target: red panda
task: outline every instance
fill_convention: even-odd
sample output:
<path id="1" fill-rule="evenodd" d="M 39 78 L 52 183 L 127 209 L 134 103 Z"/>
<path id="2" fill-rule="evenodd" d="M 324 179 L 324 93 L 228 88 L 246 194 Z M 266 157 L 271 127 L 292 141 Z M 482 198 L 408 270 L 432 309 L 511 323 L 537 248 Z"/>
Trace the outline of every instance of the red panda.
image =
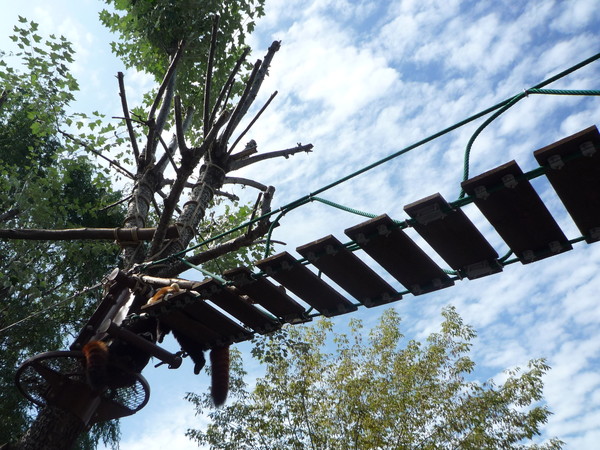
<path id="1" fill-rule="evenodd" d="M 211 369 L 211 395 L 214 405 L 218 407 L 224 404 L 227 397 L 229 386 L 229 346 L 214 348 L 210 351 Z"/>
<path id="2" fill-rule="evenodd" d="M 177 283 L 174 283 L 169 286 L 166 286 L 157 290 L 155 294 L 148 300 L 147 304 L 150 305 L 157 302 L 161 300 L 169 294 L 177 292 L 181 290 Z"/>
<path id="3" fill-rule="evenodd" d="M 94 391 L 100 391 L 107 386 L 107 368 L 109 353 L 107 345 L 102 341 L 91 341 L 84 346 L 82 350 L 85 358 L 87 382 Z"/>

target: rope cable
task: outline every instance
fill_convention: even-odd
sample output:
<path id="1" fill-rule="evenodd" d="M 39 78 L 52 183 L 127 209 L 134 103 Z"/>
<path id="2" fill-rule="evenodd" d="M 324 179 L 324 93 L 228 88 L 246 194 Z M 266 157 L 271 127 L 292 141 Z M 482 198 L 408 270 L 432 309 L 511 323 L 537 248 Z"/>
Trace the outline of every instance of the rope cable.
<path id="1" fill-rule="evenodd" d="M 82 295 L 90 291 L 102 286 L 102 283 L 98 283 L 90 287 L 85 288 L 67 298 L 52 304 L 21 319 L 1 329 L 0 328 L 0 333 L 10 329 L 19 324 L 26 321 L 62 304 L 66 303 L 71 300 L 78 296 Z"/>
<path id="2" fill-rule="evenodd" d="M 328 184 L 285 205 L 239 225 L 195 245 L 176 253 L 170 257 L 140 265 L 140 270 L 164 262 L 173 257 L 180 257 L 190 251 L 274 215 L 280 213 L 279 219 L 288 212 L 314 200 L 324 202 L 316 196 L 343 183 L 430 142 L 493 112 L 497 112 L 485 121 L 468 143 L 468 154 L 476 137 L 496 118 L 520 100 L 530 94 L 579 95 L 600 95 L 600 91 L 594 90 L 587 91 L 581 90 L 547 90 L 542 88 L 600 59 L 600 52 L 586 59 L 518 94 L 502 101 L 459 122 L 429 136 Z M 464 173 L 468 174 L 468 155 L 465 155 L 465 168 Z M 466 199 L 463 191 L 457 203 Z M 339 207 L 333 204 L 329 206 Z"/>

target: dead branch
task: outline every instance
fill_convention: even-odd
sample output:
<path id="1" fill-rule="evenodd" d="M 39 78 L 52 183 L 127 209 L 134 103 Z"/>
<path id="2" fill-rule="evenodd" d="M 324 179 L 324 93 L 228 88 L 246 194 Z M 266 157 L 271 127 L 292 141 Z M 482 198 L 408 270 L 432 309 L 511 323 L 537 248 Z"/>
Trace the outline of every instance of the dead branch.
<path id="1" fill-rule="evenodd" d="M 181 155 L 185 154 L 189 152 L 189 150 L 185 142 L 185 139 L 183 126 L 181 110 L 181 100 L 180 96 L 176 96 L 174 100 L 175 121 L 176 127 L 176 136 Z"/>
<path id="2" fill-rule="evenodd" d="M 156 137 L 160 141 L 162 132 L 171 108 L 171 104 L 175 89 L 176 70 L 174 71 L 166 89 L 161 107 L 157 119 L 151 118 L 149 119 L 147 124 L 149 129 L 144 157 L 141 162 L 143 167 L 144 167 L 151 163 L 154 159 L 156 151 L 157 141 Z"/>
<path id="3" fill-rule="evenodd" d="M 44 240 L 114 240 L 118 242 L 132 242 L 147 241 L 151 240 L 156 230 L 155 228 L 80 228 L 76 229 L 60 229 L 56 230 L 42 229 L 0 229 L 0 239 Z M 168 238 L 176 238 L 180 235 L 177 225 L 171 225 L 167 231 Z"/>
<path id="4" fill-rule="evenodd" d="M 257 153 L 257 144 L 255 140 L 252 139 L 246 144 L 245 149 L 235 154 L 230 156 L 229 160 L 235 160 L 245 158 L 255 153 Z"/>
<path id="5" fill-rule="evenodd" d="M 177 135 L 174 135 L 168 147 L 170 153 L 165 152 L 156 164 L 154 170 L 162 174 L 164 170 L 168 161 L 178 148 L 178 139 Z M 193 107 L 188 107 L 185 118 L 182 125 L 182 133 L 185 135 L 191 124 L 195 111 Z M 186 157 L 190 158 L 190 155 L 186 155 Z M 183 152 L 182 155 L 183 158 Z"/>
<path id="6" fill-rule="evenodd" d="M 162 137 L 163 136 L 159 136 L 159 140 L 171 164 L 175 171 L 179 170 L 173 158 L 173 156 L 174 150 L 170 150 L 174 145 L 172 144 L 168 146 Z"/>
<path id="7" fill-rule="evenodd" d="M 227 176 L 229 177 L 225 177 L 223 184 L 238 184 L 247 186 L 252 187 L 261 191 L 267 191 L 267 186 L 258 182 L 254 180 L 240 177 L 231 177 Z"/>
<path id="8" fill-rule="evenodd" d="M 100 152 L 94 149 L 87 144 L 83 141 L 68 133 L 58 129 L 58 132 L 69 139 L 83 147 L 88 151 L 104 159 L 119 172 L 131 179 L 135 179 L 135 175 L 123 167 L 118 163 L 110 158 L 107 157 Z"/>
<path id="9" fill-rule="evenodd" d="M 125 91 L 124 80 L 124 76 L 122 72 L 118 72 L 117 76 L 118 80 L 121 102 L 124 116 L 132 147 L 136 162 L 139 158 L 139 151 L 135 134 L 131 121 L 132 119 L 130 118 L 127 100 Z"/>
<path id="10" fill-rule="evenodd" d="M 129 200 L 132 196 L 130 195 L 124 198 L 105 207 L 99 209 L 99 211 L 105 211 L 116 206 L 125 202 Z"/>
<path id="11" fill-rule="evenodd" d="M 235 77 L 240 69 L 241 66 L 250 52 L 250 48 L 246 47 L 237 61 L 235 66 L 231 72 L 228 79 L 222 88 L 212 110 L 209 121 L 212 126 L 218 111 L 221 105 L 234 83 Z M 226 106 L 227 102 L 225 101 L 222 105 Z"/>
<path id="12" fill-rule="evenodd" d="M 214 63 L 214 58 L 216 49 L 219 19 L 219 15 L 213 15 L 213 25 L 211 35 L 211 40 L 205 80 L 204 97 L 203 126 L 204 135 L 207 135 L 211 127 L 210 118 L 210 99 L 213 67 Z"/>
<path id="13" fill-rule="evenodd" d="M 266 109 L 278 93 L 276 90 L 269 98 L 267 101 L 250 122 L 248 126 L 241 133 L 231 146 L 229 150 L 230 155 L 237 144 L 250 129 Z"/>
<path id="14" fill-rule="evenodd" d="M 157 108 L 159 104 L 175 70 L 184 51 L 185 45 L 183 40 L 179 42 L 177 50 L 172 59 L 170 65 L 160 86 L 154 101 L 150 109 L 148 116 L 148 121 L 153 118 Z"/>
<path id="15" fill-rule="evenodd" d="M 235 129 L 250 107 L 253 103 L 263 82 L 275 53 L 280 49 L 280 41 L 274 41 L 269 48 L 268 51 L 255 74 L 253 70 L 254 78 L 252 75 L 247 85 L 247 89 L 240 100 L 229 124 L 225 135 L 225 139 L 228 140 Z"/>
<path id="16" fill-rule="evenodd" d="M 215 190 L 213 194 L 218 195 L 227 198 L 232 201 L 239 201 L 239 197 L 234 194 L 219 190 Z"/>
<path id="17" fill-rule="evenodd" d="M 221 141 L 225 143 L 228 141 L 240 120 L 241 120 L 241 112 L 246 99 L 249 95 L 251 87 L 255 80 L 259 71 L 261 63 L 261 60 L 257 60 L 254 65 L 248 81 L 243 92 L 241 97 L 233 111 L 232 117 L 227 126 L 221 137 Z"/>
<path id="18" fill-rule="evenodd" d="M 300 152 L 306 152 L 308 153 L 312 151 L 313 145 L 311 144 L 303 145 L 299 144 L 296 147 L 288 149 L 270 152 L 250 157 L 245 159 L 233 161 L 230 164 L 230 169 L 231 171 L 239 169 L 263 160 L 279 157 L 283 157 L 287 159 L 290 156 Z"/>

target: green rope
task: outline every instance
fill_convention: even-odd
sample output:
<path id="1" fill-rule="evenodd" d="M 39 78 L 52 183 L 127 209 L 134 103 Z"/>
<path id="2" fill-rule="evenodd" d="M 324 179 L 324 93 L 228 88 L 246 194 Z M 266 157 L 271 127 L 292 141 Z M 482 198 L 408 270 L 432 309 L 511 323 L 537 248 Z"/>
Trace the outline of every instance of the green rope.
<path id="1" fill-rule="evenodd" d="M 592 63 L 600 58 L 600 53 L 599 53 L 545 80 L 522 93 L 502 101 L 497 104 L 467 118 L 430 136 L 404 148 L 322 187 L 313 192 L 277 209 L 243 223 L 229 230 L 163 259 L 140 265 L 140 271 L 148 267 L 163 263 L 173 257 L 180 257 L 188 252 L 242 229 L 259 221 L 268 218 L 277 213 L 286 213 L 309 202 L 319 194 L 375 168 L 438 138 L 447 134 L 467 124 L 498 110 L 496 117 L 529 93 L 536 93 L 544 87 Z M 594 93 L 590 95 L 598 95 Z"/>
<path id="2" fill-rule="evenodd" d="M 526 91 L 527 94 L 535 94 L 558 95 L 565 95 L 586 96 L 600 96 L 600 90 L 561 90 L 543 89 L 539 89 L 531 88 Z"/>
<path id="3" fill-rule="evenodd" d="M 521 93 L 512 98 L 508 103 L 491 116 L 479 127 L 477 129 L 471 137 L 465 150 L 463 169 L 463 181 L 469 180 L 469 170 L 471 149 L 476 139 L 483 130 L 496 119 L 519 101 L 527 96 L 526 93 Z M 465 191 L 461 188 L 459 199 L 463 198 L 465 195 Z"/>
<path id="4" fill-rule="evenodd" d="M 465 150 L 463 172 L 463 181 L 469 180 L 469 165 L 472 146 L 475 140 L 484 129 L 501 115 L 517 103 L 517 102 L 531 94 L 559 95 L 594 96 L 600 95 L 600 90 L 558 90 L 542 89 L 533 87 L 515 96 L 504 106 L 486 120 L 475 132 L 470 139 Z M 462 199 L 465 195 L 465 191 L 461 188 L 459 199 Z M 545 83 L 541 83 L 539 86 Z"/>
<path id="5" fill-rule="evenodd" d="M 361 211 L 353 208 L 347 207 L 329 200 L 318 197 L 312 197 L 311 200 L 316 201 L 335 208 L 357 215 L 363 216 L 369 218 L 374 218 L 378 216 L 378 215 Z"/>
<path id="6" fill-rule="evenodd" d="M 178 259 L 187 266 L 200 272 L 204 275 L 212 278 L 219 282 L 222 285 L 226 285 L 231 283 L 220 276 L 206 270 L 199 266 L 193 264 L 183 258 L 176 258 Z"/>

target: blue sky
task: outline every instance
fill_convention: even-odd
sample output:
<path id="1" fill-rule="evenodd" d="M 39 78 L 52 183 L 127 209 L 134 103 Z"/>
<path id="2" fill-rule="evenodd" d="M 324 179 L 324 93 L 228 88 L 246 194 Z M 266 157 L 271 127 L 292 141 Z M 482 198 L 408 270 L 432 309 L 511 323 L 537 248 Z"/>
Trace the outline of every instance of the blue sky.
<path id="1" fill-rule="evenodd" d="M 389 1 L 298 0 L 294 1 L 267 1 L 266 14 L 250 38 L 254 59 L 262 57 L 272 40 L 283 40 L 257 104 L 262 104 L 275 89 L 280 94 L 247 137 L 257 140 L 259 151 L 284 149 L 299 143 L 314 143 L 314 153 L 242 169 L 239 174 L 276 187 L 275 207 L 287 203 L 501 101 L 599 52 L 600 10 L 594 0 L 474 1 L 445 0 Z M 473 353 L 481 380 L 494 376 L 502 380 L 502 369 L 525 365 L 530 358 L 546 357 L 553 368 L 546 378 L 545 396 L 554 414 L 544 430 L 546 436 L 557 436 L 567 442 L 567 448 L 595 448 L 600 438 L 600 310 L 598 306 L 600 245 L 577 244 L 572 251 L 530 265 L 512 264 L 501 273 L 419 297 L 407 296 L 395 305 L 402 315 L 405 334 L 422 339 L 438 327 L 442 307 L 452 305 L 479 333 Z M 436 192 L 453 201 L 459 195 L 464 148 L 481 119 L 322 194 L 327 199 L 376 214 L 387 213 L 395 219 L 406 219 L 403 206 Z M 75 109 L 90 112 L 97 109 L 110 116 L 121 115 L 115 73 L 125 69 L 109 52 L 110 35 L 97 22 L 100 1 L 14 2 L 0 18 L 2 49 L 18 14 L 40 22 L 40 32 L 63 34 L 74 42 L 77 53 L 73 68 L 82 88 Z M 517 104 L 486 129 L 473 144 L 470 173 L 475 175 L 514 159 L 525 170 L 536 168 L 533 151 L 598 122 L 600 102 L 597 98 L 531 96 Z M 191 375 L 191 368 L 185 364 L 181 371 L 148 368 L 144 374 L 153 388 L 150 404 L 136 416 L 122 420 L 122 449 L 155 448 L 197 448 L 183 436 L 185 428 L 203 426 L 183 397 L 185 391 L 205 389 L 208 379 Z M 331 233 L 344 241 L 343 230 L 365 219 L 318 204 L 311 204 L 287 214 L 273 238 L 288 243 L 278 249 L 294 252 L 295 247 Z M 569 238 L 580 235 L 546 181 L 538 180 L 533 184 Z M 599 89 L 600 62 L 595 63 L 548 87 L 552 88 Z M 506 246 L 473 205 L 463 208 L 500 254 L 506 253 Z M 127 71 L 126 80 L 130 105 L 153 84 L 147 75 Z M 374 323 L 382 309 L 362 309 L 353 315 Z M 445 265 L 411 229 L 408 233 L 437 261 Z M 348 317 L 338 318 L 340 329 Z"/>

